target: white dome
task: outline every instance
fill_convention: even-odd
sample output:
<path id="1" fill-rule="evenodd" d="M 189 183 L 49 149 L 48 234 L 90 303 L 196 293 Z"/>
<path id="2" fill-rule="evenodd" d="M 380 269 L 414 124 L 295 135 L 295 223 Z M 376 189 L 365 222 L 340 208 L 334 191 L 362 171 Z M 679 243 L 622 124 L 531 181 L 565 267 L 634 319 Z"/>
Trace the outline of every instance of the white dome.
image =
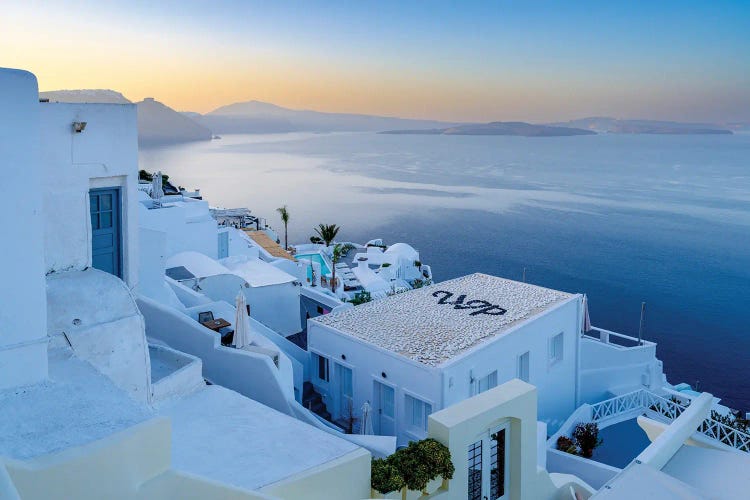
<path id="1" fill-rule="evenodd" d="M 390 246 L 385 252 L 385 254 L 396 255 L 402 259 L 415 261 L 419 260 L 419 254 L 414 248 L 409 245 L 405 243 L 397 243 Z"/>

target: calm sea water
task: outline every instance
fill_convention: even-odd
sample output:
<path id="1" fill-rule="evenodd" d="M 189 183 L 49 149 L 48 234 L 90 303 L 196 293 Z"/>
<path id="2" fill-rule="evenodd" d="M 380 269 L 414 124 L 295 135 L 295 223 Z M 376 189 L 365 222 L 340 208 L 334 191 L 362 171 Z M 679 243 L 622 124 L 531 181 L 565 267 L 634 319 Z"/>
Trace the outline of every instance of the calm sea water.
<path id="1" fill-rule="evenodd" d="M 279 230 L 281 224 L 274 209 L 286 203 L 291 211 L 290 242 L 306 241 L 317 223 L 336 223 L 342 227 L 339 239 L 363 242 L 379 236 L 389 242 L 405 241 L 416 247 L 439 281 L 478 271 L 520 280 L 525 267 L 527 282 L 588 295 L 594 325 L 637 336 L 641 301 L 648 303 L 645 338 L 659 342 L 658 353 L 673 384 L 684 380 L 723 397 L 727 405 L 750 410 L 750 377 L 746 376 L 750 343 L 750 135 L 716 136 L 632 136 L 610 135 L 552 138 L 381 135 L 375 134 L 286 134 L 282 135 L 228 136 L 216 141 L 141 151 L 141 168 L 164 171 L 185 188 L 198 188 L 213 205 L 249 208 Z"/>

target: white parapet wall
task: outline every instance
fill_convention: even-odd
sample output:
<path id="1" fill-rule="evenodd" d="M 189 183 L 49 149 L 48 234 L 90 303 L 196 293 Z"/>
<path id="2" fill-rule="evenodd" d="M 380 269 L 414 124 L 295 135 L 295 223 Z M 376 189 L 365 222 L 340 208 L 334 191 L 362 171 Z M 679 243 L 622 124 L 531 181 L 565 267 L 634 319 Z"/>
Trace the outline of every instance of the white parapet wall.
<path id="1" fill-rule="evenodd" d="M 11 499 L 14 492 L 22 499 L 41 499 L 50 500 L 75 498 L 81 500 L 91 500 L 105 498 L 112 500 L 154 500 L 178 498 L 185 499 L 220 498 L 229 500 L 262 499 L 271 498 L 261 493 L 244 490 L 232 486 L 182 473 L 171 468 L 171 429 L 169 420 L 165 418 L 156 418 L 90 444 L 68 449 L 60 453 L 40 457 L 30 461 L 0 461 L 0 496 Z"/>

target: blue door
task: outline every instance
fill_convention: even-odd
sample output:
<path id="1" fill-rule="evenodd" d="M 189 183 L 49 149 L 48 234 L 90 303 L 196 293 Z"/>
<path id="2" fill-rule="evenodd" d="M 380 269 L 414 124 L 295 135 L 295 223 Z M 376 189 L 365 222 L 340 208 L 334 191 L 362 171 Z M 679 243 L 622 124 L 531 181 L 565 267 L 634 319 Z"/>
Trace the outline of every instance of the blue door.
<path id="1" fill-rule="evenodd" d="M 120 188 L 107 188 L 105 189 L 94 189 L 90 191 L 90 208 L 92 232 L 92 263 L 93 267 L 112 274 L 122 278 L 121 238 L 120 201 Z"/>
<path id="2" fill-rule="evenodd" d="M 218 258 L 221 259 L 225 258 L 229 256 L 229 235 L 227 231 L 223 231 L 225 232 L 218 233 Z"/>

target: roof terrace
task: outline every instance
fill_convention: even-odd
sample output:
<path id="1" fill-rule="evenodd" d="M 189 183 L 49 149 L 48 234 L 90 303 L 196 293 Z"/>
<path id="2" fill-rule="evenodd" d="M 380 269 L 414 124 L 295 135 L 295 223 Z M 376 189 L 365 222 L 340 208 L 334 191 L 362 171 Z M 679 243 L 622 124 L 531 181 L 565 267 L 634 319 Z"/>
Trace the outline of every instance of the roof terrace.
<path id="1" fill-rule="evenodd" d="M 343 333 L 427 365 L 437 366 L 478 345 L 506 332 L 521 322 L 547 310 L 554 308 L 576 295 L 541 287 L 478 273 L 391 296 L 336 313 L 318 317 L 311 321 L 334 328 Z"/>

